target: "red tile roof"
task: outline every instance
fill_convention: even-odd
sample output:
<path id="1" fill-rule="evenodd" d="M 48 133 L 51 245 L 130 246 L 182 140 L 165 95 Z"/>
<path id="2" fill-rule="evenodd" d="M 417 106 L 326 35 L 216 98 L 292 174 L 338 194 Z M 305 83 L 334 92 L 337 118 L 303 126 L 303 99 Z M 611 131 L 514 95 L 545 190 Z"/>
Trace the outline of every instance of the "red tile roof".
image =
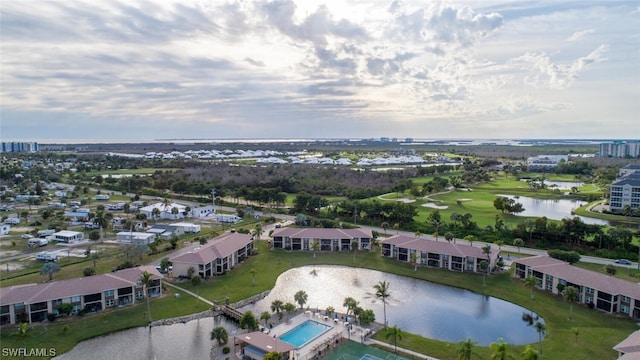
<path id="1" fill-rule="evenodd" d="M 566 262 L 544 255 L 540 255 L 516 260 L 513 262 L 529 266 L 534 270 L 565 280 L 568 282 L 588 287 L 614 295 L 618 294 L 630 297 L 636 299 L 640 299 L 640 284 L 633 282 L 627 281 L 614 277 L 592 271 L 572 265 Z"/>
<path id="2" fill-rule="evenodd" d="M 311 239 L 342 239 L 365 238 L 371 238 L 372 234 L 369 230 L 359 229 L 348 229 L 326 228 L 285 228 L 276 229 L 272 234 L 272 237 L 306 238 Z"/>
<path id="3" fill-rule="evenodd" d="M 395 235 L 381 241 L 382 244 L 391 244 L 399 247 L 411 249 L 419 251 L 425 251 L 433 253 L 453 255 L 454 256 L 481 258 L 486 258 L 486 254 L 483 253 L 482 248 L 465 244 L 460 244 L 450 243 L 447 241 L 437 241 L 427 238 L 419 238 L 402 235 Z M 498 249 L 492 246 L 491 256 L 494 257 L 497 255 Z"/>
<path id="4" fill-rule="evenodd" d="M 176 262 L 196 264 L 207 264 L 219 258 L 224 258 L 229 256 L 238 250 L 245 247 L 252 242 L 252 236 L 247 234 L 235 233 L 226 233 L 209 241 L 207 244 L 190 252 L 176 256 L 170 259 L 172 262 Z"/>
<path id="5" fill-rule="evenodd" d="M 640 358 L 640 330 L 637 330 L 621 342 L 614 346 L 613 349 L 626 354 L 633 353 L 637 357 L 629 357 L 629 359 L 636 359 Z"/>
<path id="6" fill-rule="evenodd" d="M 31 284 L 14 286 L 0 289 L 0 305 L 8 305 L 23 302 L 27 304 L 67 298 L 74 296 L 92 294 L 124 287 L 130 287 L 136 284 L 141 274 L 146 271 L 152 275 L 152 279 L 161 279 L 162 275 L 152 266 L 143 266 L 135 268 L 127 269 L 111 273 L 65 280 L 54 281 L 40 284 Z"/>

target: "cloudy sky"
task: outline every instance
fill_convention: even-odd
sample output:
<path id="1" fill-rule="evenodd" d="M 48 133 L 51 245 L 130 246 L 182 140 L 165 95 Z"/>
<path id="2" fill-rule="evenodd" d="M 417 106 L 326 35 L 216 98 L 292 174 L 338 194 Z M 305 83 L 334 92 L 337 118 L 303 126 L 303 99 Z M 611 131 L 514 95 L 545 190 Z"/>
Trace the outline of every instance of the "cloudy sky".
<path id="1" fill-rule="evenodd" d="M 263 138 L 314 138 L 411 137 L 419 139 L 482 138 L 566 138 L 617 139 L 640 138 L 640 1 L 579 1 L 475 0 L 471 1 L 275 0 L 113 1 L 3 0 L 0 4 L 1 39 L 0 46 L 0 138 L 4 140 L 121 140 Z"/>

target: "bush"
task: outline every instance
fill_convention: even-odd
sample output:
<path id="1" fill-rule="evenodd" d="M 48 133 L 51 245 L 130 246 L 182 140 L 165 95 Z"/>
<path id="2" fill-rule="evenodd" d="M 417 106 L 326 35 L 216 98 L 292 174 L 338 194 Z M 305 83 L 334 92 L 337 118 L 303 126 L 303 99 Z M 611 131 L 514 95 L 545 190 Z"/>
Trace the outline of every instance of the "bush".
<path id="1" fill-rule="evenodd" d="M 574 251 L 566 251 L 554 249 L 550 250 L 548 250 L 548 255 L 553 258 L 568 262 L 568 263 L 573 264 L 579 261 L 580 261 L 580 254 Z"/>
<path id="2" fill-rule="evenodd" d="M 223 354 L 227 354 L 230 353 L 230 349 L 229 346 L 224 346 L 222 350 Z"/>
<path id="3" fill-rule="evenodd" d="M 83 269 L 83 276 L 87 277 L 90 276 L 95 275 L 96 272 L 94 268 L 90 267 L 88 267 Z"/>

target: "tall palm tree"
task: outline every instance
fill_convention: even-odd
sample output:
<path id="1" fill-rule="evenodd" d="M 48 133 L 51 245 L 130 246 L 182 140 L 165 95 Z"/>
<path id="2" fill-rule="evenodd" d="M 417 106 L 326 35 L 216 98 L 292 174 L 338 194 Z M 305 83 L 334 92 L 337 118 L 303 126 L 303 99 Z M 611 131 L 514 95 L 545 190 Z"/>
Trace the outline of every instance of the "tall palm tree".
<path id="1" fill-rule="evenodd" d="M 193 275 L 190 280 L 191 285 L 195 287 L 196 289 L 196 294 L 198 298 L 199 296 L 199 287 L 202 281 L 202 280 L 201 276 L 196 274 L 197 275 Z"/>
<path id="2" fill-rule="evenodd" d="M 501 360 L 514 359 L 513 355 L 509 354 L 508 349 L 509 351 L 509 343 L 505 342 L 503 338 L 499 338 L 496 342 L 490 344 L 490 348 L 492 352 L 491 359 L 494 360 Z"/>
<path id="3" fill-rule="evenodd" d="M 356 251 L 357 253 L 358 247 L 358 241 L 356 240 L 352 240 L 351 243 L 351 249 L 353 252 L 353 261 L 355 264 Z"/>
<path id="4" fill-rule="evenodd" d="M 489 266 L 489 263 L 486 261 L 488 260 L 481 260 L 479 264 L 478 264 L 480 269 L 483 273 L 483 286 L 486 286 L 486 280 L 487 270 Z"/>
<path id="5" fill-rule="evenodd" d="M 472 355 L 478 355 L 474 352 L 473 348 L 476 344 L 477 343 L 470 338 L 465 339 L 467 340 L 463 340 L 459 342 L 459 346 L 456 352 L 458 356 L 458 360 L 470 360 Z"/>
<path id="6" fill-rule="evenodd" d="M 528 276 L 524 281 L 524 283 L 525 287 L 529 287 L 531 288 L 531 292 L 530 296 L 533 301 L 534 297 L 534 290 L 537 284 L 537 281 L 535 277 L 533 276 Z"/>
<path id="7" fill-rule="evenodd" d="M 260 319 L 265 321 L 265 327 L 267 326 L 269 319 L 270 321 L 271 315 L 268 311 L 263 311 L 260 316 Z"/>
<path id="8" fill-rule="evenodd" d="M 534 326 L 534 327 L 538 333 L 539 337 L 539 352 L 542 357 L 542 339 L 543 337 L 546 333 L 546 325 L 543 323 L 539 321 L 537 321 Z"/>
<path id="9" fill-rule="evenodd" d="M 320 244 L 319 244 L 318 240 L 313 240 L 311 243 L 311 247 L 313 251 L 313 258 L 316 258 L 316 253 L 319 249 L 320 248 Z"/>
<path id="10" fill-rule="evenodd" d="M 454 238 L 454 234 L 451 232 L 446 232 L 444 235 L 445 238 L 450 244 L 451 242 Z"/>
<path id="11" fill-rule="evenodd" d="M 357 308 L 358 304 L 358 303 L 354 298 L 350 297 L 346 297 L 343 302 L 343 306 L 346 308 L 347 308 L 346 315 L 348 315 L 353 312 Z"/>
<path id="12" fill-rule="evenodd" d="M 152 275 L 146 271 L 141 274 L 139 278 L 139 282 L 143 285 L 143 291 L 145 294 L 147 304 L 148 312 L 147 310 L 149 324 L 150 322 L 151 324 L 152 320 L 152 319 L 150 311 L 150 296 L 149 289 L 153 282 Z"/>
<path id="13" fill-rule="evenodd" d="M 572 314 L 573 304 L 578 301 L 580 296 L 579 291 L 576 287 L 572 286 L 566 286 L 562 292 L 562 295 L 565 300 L 565 301 L 569 302 L 570 306 L 570 314 L 569 318 L 572 322 Z"/>
<path id="14" fill-rule="evenodd" d="M 518 250 L 518 254 L 520 254 L 520 248 L 524 245 L 524 241 L 521 238 L 517 238 L 513 240 L 513 246 L 516 246 Z"/>
<path id="15" fill-rule="evenodd" d="M 262 231 L 262 225 L 259 223 L 258 222 L 255 226 L 254 231 L 254 237 L 256 240 L 260 240 Z"/>
<path id="16" fill-rule="evenodd" d="M 255 276 L 256 272 L 255 268 L 251 268 L 249 271 L 252 276 L 252 286 L 255 286 Z"/>
<path id="17" fill-rule="evenodd" d="M 390 284 L 386 281 L 382 281 L 375 285 L 374 286 L 374 287 L 376 291 L 375 296 L 380 299 L 382 299 L 383 304 L 384 324 L 385 328 L 387 326 L 386 311 L 386 299 L 390 296 L 389 287 Z"/>
<path id="18" fill-rule="evenodd" d="M 385 338 L 387 339 L 391 337 L 393 337 L 394 345 L 394 350 L 397 355 L 397 341 L 402 340 L 403 334 L 402 330 L 395 325 L 392 327 L 390 327 L 386 329 Z"/>
<path id="19" fill-rule="evenodd" d="M 283 302 L 280 300 L 274 300 L 271 305 L 271 311 L 279 315 L 279 320 L 283 319 L 282 318 Z"/>
<path id="20" fill-rule="evenodd" d="M 411 260 L 414 264 L 414 271 L 417 271 L 417 258 L 418 258 L 416 253 L 415 252 L 411 254 Z"/>
<path id="21" fill-rule="evenodd" d="M 294 299 L 296 303 L 300 305 L 300 309 L 302 309 L 305 304 L 306 304 L 308 299 L 308 295 L 305 291 L 301 290 L 294 294 Z"/>
<path id="22" fill-rule="evenodd" d="M 491 265 L 490 267 L 491 262 L 490 258 L 492 250 L 491 246 L 490 244 L 486 244 L 486 245 L 482 247 L 482 252 L 487 256 L 487 260 L 489 264 L 488 271 L 489 275 L 491 272 Z"/>

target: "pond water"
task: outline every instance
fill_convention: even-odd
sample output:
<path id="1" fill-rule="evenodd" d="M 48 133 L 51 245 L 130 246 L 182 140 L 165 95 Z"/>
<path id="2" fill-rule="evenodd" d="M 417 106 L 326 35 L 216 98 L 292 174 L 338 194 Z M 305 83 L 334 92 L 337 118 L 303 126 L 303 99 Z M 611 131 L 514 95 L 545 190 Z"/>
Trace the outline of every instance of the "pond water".
<path id="1" fill-rule="evenodd" d="M 263 311 L 270 311 L 271 303 L 275 300 L 294 303 L 294 294 L 301 289 L 308 294 L 307 306 L 313 310 L 331 306 L 338 312 L 343 313 L 347 310 L 343 305 L 345 297 L 351 297 L 359 301 L 361 308 L 374 310 L 377 322 L 384 323 L 384 311 L 382 301 L 375 297 L 375 289 L 372 287 L 382 281 L 388 281 L 390 295 L 386 304 L 387 321 L 390 326 L 397 325 L 401 330 L 434 339 L 456 343 L 469 337 L 481 345 L 488 345 L 501 337 L 511 344 L 520 344 L 534 343 L 539 339 L 535 329 L 522 321 L 522 313 L 530 311 L 522 307 L 499 299 L 481 295 L 465 290 L 367 269 L 333 266 L 305 266 L 287 271 L 279 277 L 274 288 L 268 296 L 252 305 L 247 306 L 242 310 L 252 310 L 257 317 Z M 420 267 L 418 271 L 430 271 Z M 478 281 L 482 282 L 482 277 L 478 275 Z"/>
<path id="2" fill-rule="evenodd" d="M 252 310 L 257 317 L 263 311 L 270 311 L 270 305 L 275 299 L 295 303 L 293 294 L 302 289 L 308 294 L 307 306 L 313 309 L 333 306 L 339 313 L 347 311 L 342 305 L 346 296 L 358 300 L 361 308 L 374 310 L 376 321 L 382 323 L 384 318 L 382 301 L 376 298 L 373 286 L 381 281 L 388 281 L 390 296 L 387 300 L 386 312 L 389 326 L 397 325 L 402 331 L 421 335 L 430 338 L 456 343 L 470 337 L 480 345 L 486 346 L 502 337 L 509 343 L 514 345 L 534 343 L 539 339 L 536 330 L 522 321 L 523 312 L 530 313 L 527 309 L 502 300 L 480 295 L 469 291 L 372 270 L 337 266 L 306 266 L 289 270 L 281 275 L 269 296 L 241 310 Z M 231 339 L 233 331 L 237 330 L 237 324 L 227 321 L 222 316 L 150 328 L 135 328 L 81 342 L 69 352 L 54 358 L 58 360 L 89 359 L 97 360 L 130 359 L 208 359 L 211 346 L 210 333 L 214 327 L 221 326 L 226 328 Z M 430 271 L 420 267 L 419 271 Z M 482 281 L 482 277 L 478 275 L 478 281 Z M 487 279 L 489 287 L 492 279 Z"/>
<path id="3" fill-rule="evenodd" d="M 544 216 L 550 219 L 557 220 L 561 220 L 564 218 L 572 218 L 576 216 L 571 213 L 574 209 L 587 204 L 586 202 L 572 199 L 541 199 L 523 196 L 516 198 L 512 195 L 505 195 L 501 194 L 498 196 L 502 196 L 510 198 L 515 198 L 516 201 L 522 204 L 525 209 L 526 210 L 516 215 L 520 216 L 531 217 L 540 217 Z M 586 224 L 605 225 L 609 225 L 609 221 L 605 220 L 581 216 L 577 216 Z"/>
<path id="4" fill-rule="evenodd" d="M 553 189 L 566 190 L 571 190 L 572 187 L 577 187 L 578 189 L 584 185 L 584 182 L 574 181 L 551 181 L 545 180 L 544 184 L 548 187 L 547 188 Z M 521 181 L 525 182 L 529 179 L 521 179 Z"/>

